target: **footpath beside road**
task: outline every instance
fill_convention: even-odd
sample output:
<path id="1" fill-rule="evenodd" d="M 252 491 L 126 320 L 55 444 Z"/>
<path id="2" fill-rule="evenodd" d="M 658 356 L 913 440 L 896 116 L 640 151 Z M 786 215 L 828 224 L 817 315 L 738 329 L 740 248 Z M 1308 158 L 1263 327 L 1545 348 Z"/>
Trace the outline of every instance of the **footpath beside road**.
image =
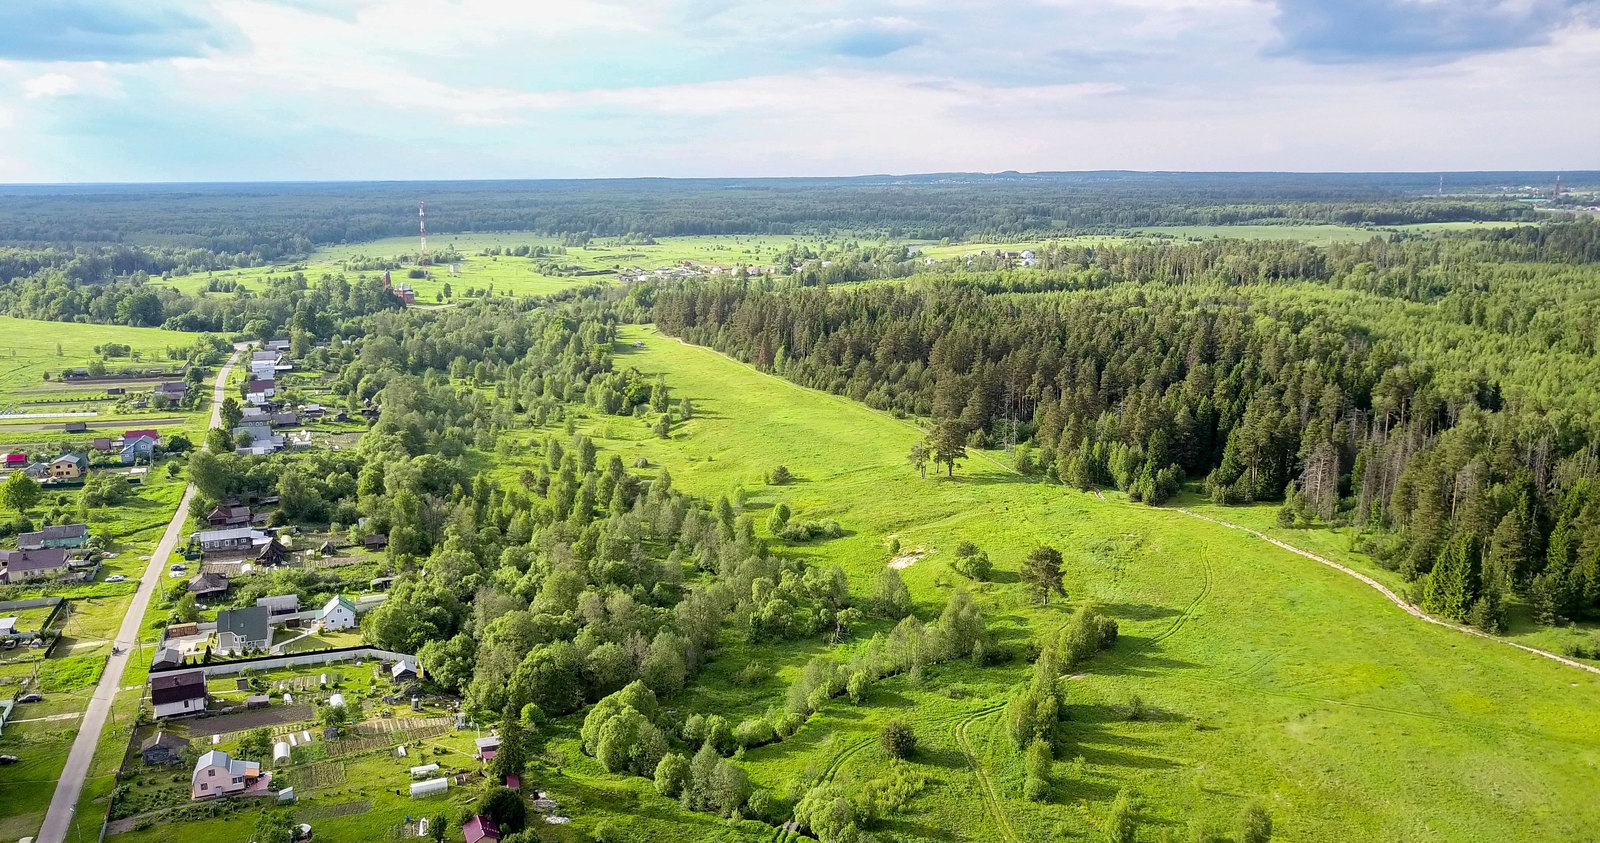
<path id="1" fill-rule="evenodd" d="M 110 657 L 92 696 L 51 801 L 38 838 L 39 843 L 65 843 L 101 735 L 131 656 L 140 646 L 138 632 L 154 592 L 165 580 L 165 562 L 178 545 L 186 515 L 196 492 L 195 486 L 189 483 L 149 562 L 114 640 L 118 652 Z M 228 377 L 241 352 L 237 349 L 218 373 L 214 386 L 210 427 L 221 426 L 220 407 L 225 396 Z"/>

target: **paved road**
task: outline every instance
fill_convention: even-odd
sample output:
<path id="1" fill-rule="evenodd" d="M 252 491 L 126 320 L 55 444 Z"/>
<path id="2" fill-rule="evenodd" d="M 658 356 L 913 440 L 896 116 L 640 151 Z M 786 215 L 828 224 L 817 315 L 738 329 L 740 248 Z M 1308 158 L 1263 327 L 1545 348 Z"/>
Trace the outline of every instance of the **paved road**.
<path id="1" fill-rule="evenodd" d="M 178 543 L 185 517 L 196 491 L 192 483 L 186 489 L 171 520 L 153 553 L 115 639 L 121 653 L 110 657 L 91 699 L 49 806 L 43 826 L 38 837 L 39 843 L 65 843 L 78 802 L 100 737 L 131 655 L 139 647 L 138 632 L 155 589 L 166 581 L 164 564 Z M 210 426 L 220 426 L 220 407 L 225 395 L 227 378 L 240 353 L 237 349 L 219 372 L 215 382 Z"/>

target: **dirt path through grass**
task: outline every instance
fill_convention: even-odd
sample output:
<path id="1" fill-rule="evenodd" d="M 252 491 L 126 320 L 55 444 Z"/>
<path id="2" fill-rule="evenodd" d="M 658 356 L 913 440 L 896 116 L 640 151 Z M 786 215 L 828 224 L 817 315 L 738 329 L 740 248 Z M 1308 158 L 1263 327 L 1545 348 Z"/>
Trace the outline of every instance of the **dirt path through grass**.
<path id="1" fill-rule="evenodd" d="M 993 819 L 1001 839 L 1010 843 L 1022 843 L 1022 839 L 1011 824 L 1010 818 L 1001 802 L 998 790 L 971 745 L 967 732 L 971 725 L 1002 710 L 1004 706 L 994 706 L 975 713 L 959 722 L 954 731 L 957 740 L 979 782 L 981 795 L 986 806 Z"/>
<path id="2" fill-rule="evenodd" d="M 1498 642 L 1581 670 L 1600 675 L 1600 668 L 1544 650 L 1518 643 L 1465 626 L 1433 617 L 1407 601 L 1373 578 L 1349 567 L 1309 552 L 1255 530 L 1181 508 L 1171 508 L 1176 512 L 1221 526 L 1245 532 L 1287 551 L 1312 560 L 1349 575 L 1378 591 L 1393 603 L 1409 614 L 1426 622 L 1484 639 Z"/>

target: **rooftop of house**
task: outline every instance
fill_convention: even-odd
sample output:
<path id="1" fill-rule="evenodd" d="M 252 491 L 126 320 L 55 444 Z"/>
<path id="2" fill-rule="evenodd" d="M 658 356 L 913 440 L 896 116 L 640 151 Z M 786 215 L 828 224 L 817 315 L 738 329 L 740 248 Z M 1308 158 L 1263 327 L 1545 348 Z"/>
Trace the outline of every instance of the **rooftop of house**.
<path id="1" fill-rule="evenodd" d="M 63 568 L 67 563 L 65 550 L 60 548 L 48 548 L 44 549 L 11 551 L 0 551 L 0 562 L 10 573 L 25 573 Z"/>
<path id="2" fill-rule="evenodd" d="M 195 670 L 186 672 L 152 676 L 150 680 L 152 701 L 157 705 L 167 703 L 204 698 L 207 694 L 205 677 L 202 671 Z"/>
<path id="3" fill-rule="evenodd" d="M 270 636 L 269 617 L 269 610 L 261 605 L 243 608 L 221 610 L 217 616 L 217 634 L 231 633 L 248 641 L 268 640 Z"/>
<path id="4" fill-rule="evenodd" d="M 216 766 L 228 769 L 231 775 L 251 777 L 260 775 L 260 762 L 241 759 L 232 759 L 229 754 L 221 750 L 210 750 L 201 756 L 197 762 L 194 771 L 196 775 L 202 770 L 208 767 Z"/>
<path id="5" fill-rule="evenodd" d="M 154 748 L 159 747 L 180 751 L 188 748 L 191 744 L 190 740 L 167 731 L 161 730 L 152 735 L 141 744 L 141 751 L 147 751 Z"/>
<path id="6" fill-rule="evenodd" d="M 18 536 L 19 545 L 23 546 L 48 540 L 57 540 L 86 537 L 88 533 L 87 526 L 83 524 L 71 524 L 46 527 L 39 531 L 23 533 Z"/>
<path id="7" fill-rule="evenodd" d="M 352 614 L 356 611 L 355 603 L 343 595 L 334 595 L 323 607 L 320 614 L 326 616 L 341 607 L 347 608 Z"/>

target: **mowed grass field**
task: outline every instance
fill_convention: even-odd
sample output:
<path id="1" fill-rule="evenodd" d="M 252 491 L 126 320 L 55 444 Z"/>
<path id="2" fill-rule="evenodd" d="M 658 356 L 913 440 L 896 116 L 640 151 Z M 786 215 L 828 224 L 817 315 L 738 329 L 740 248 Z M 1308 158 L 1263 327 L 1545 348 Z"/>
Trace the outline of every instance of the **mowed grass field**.
<path id="1" fill-rule="evenodd" d="M 613 280 L 619 268 L 655 269 L 689 261 L 699 264 L 760 265 L 773 263 L 779 253 L 796 243 L 824 251 L 856 240 L 848 236 L 733 235 L 660 238 L 656 245 L 617 245 L 614 239 L 599 238 L 586 247 L 567 247 L 566 254 L 549 256 L 548 261 L 579 268 L 577 275 L 545 274 L 539 265 L 545 261 L 509 255 L 487 256 L 478 253 L 489 248 L 560 247 L 561 238 L 525 233 L 491 233 L 443 234 L 429 237 L 430 250 L 436 254 L 450 246 L 460 253 L 459 274 L 453 276 L 442 262 L 432 267 L 428 279 L 407 279 L 405 269 L 390 272 L 395 283 L 405 282 L 418 291 L 419 303 L 432 304 L 449 283 L 453 299 L 463 296 L 469 289 L 493 289 L 494 294 L 545 295 L 577 286 Z M 343 262 L 360 259 L 389 259 L 400 255 L 415 256 L 419 245 L 416 237 L 399 237 L 319 249 L 307 261 L 279 266 L 219 271 L 171 279 L 167 283 L 190 294 L 203 289 L 213 280 L 233 279 L 250 289 L 263 289 L 271 278 L 285 277 L 298 270 L 313 282 L 324 274 L 379 275 L 381 271 L 346 270 Z"/>
<path id="2" fill-rule="evenodd" d="M 1049 804 L 1021 799 L 1021 757 L 1004 739 L 997 703 L 1028 674 L 1021 662 L 1001 667 L 943 666 L 920 688 L 901 678 L 883 683 L 862 707 L 836 700 L 789 741 L 749 752 L 744 760 L 755 782 L 775 789 L 810 768 L 847 781 L 870 777 L 884 763 L 870 740 L 880 722 L 899 714 L 913 720 L 925 750 L 918 765 L 931 784 L 890 827 L 906 838 L 967 840 L 1046 839 L 1058 827 L 1079 839 L 1097 839 L 1110 802 L 1121 786 L 1136 789 L 1146 837 L 1202 819 L 1226 828 L 1249 798 L 1263 799 L 1283 840 L 1582 840 L 1600 828 L 1600 678 L 1507 647 L 1419 622 L 1355 579 L 1224 526 L 1023 479 L 982 456 L 970 458 L 951 479 L 918 478 L 903 456 L 920 434 L 915 426 L 837 397 L 810 391 L 641 327 L 625 329 L 618 364 L 665 375 L 676 397 L 692 397 L 697 413 L 668 440 L 654 439 L 637 418 L 590 418 L 584 424 L 604 448 L 669 468 L 677 487 L 713 498 L 743 486 L 760 524 L 766 507 L 784 500 L 800 519 L 837 519 L 849 536 L 786 550 L 819 564 L 842 564 L 858 597 L 868 595 L 886 560 L 889 537 L 930 554 L 903 572 L 924 619 L 932 619 L 957 583 L 976 590 L 1000 639 L 1015 646 L 1056 629 L 1076 604 L 1097 603 L 1122 625 L 1119 643 L 1068 684 L 1070 745 L 1058 761 Z M 783 648 L 726 648 L 679 705 L 739 717 L 764 710 L 821 644 L 805 642 Z M 1069 598 L 1044 609 L 1030 606 L 1016 575 L 1025 554 L 1042 542 L 1064 551 Z M 997 564 L 996 583 L 970 585 L 947 567 L 952 549 L 963 539 L 979 543 Z M 730 675 L 757 657 L 779 667 L 779 676 L 755 691 L 734 688 Z M 781 462 L 799 478 L 792 486 L 764 487 L 761 475 Z M 648 804 L 648 782 L 596 775 Z M 1137 695 L 1151 716 L 1129 721 L 1127 704 Z"/>
<path id="3" fill-rule="evenodd" d="M 0 419 L 0 447 L 40 448 L 69 439 L 62 430 L 67 421 L 86 421 L 91 432 L 69 437 L 82 448 L 95 436 L 117 437 L 125 428 L 156 427 L 167 433 L 182 430 L 192 435 L 204 430 L 203 413 L 171 409 L 134 410 L 118 413 L 106 395 L 107 386 L 123 386 L 131 392 L 147 390 L 164 379 L 152 378 L 116 383 L 94 382 L 61 382 L 61 373 L 68 368 L 85 368 L 100 357 L 93 348 L 109 343 L 126 344 L 140 357 L 118 357 L 104 361 L 111 372 L 135 366 L 168 368 L 176 364 L 167 355 L 168 349 L 190 348 L 199 335 L 158 329 L 21 319 L 0 315 L 0 410 L 9 413 L 50 414 L 95 412 L 96 416 Z"/>

